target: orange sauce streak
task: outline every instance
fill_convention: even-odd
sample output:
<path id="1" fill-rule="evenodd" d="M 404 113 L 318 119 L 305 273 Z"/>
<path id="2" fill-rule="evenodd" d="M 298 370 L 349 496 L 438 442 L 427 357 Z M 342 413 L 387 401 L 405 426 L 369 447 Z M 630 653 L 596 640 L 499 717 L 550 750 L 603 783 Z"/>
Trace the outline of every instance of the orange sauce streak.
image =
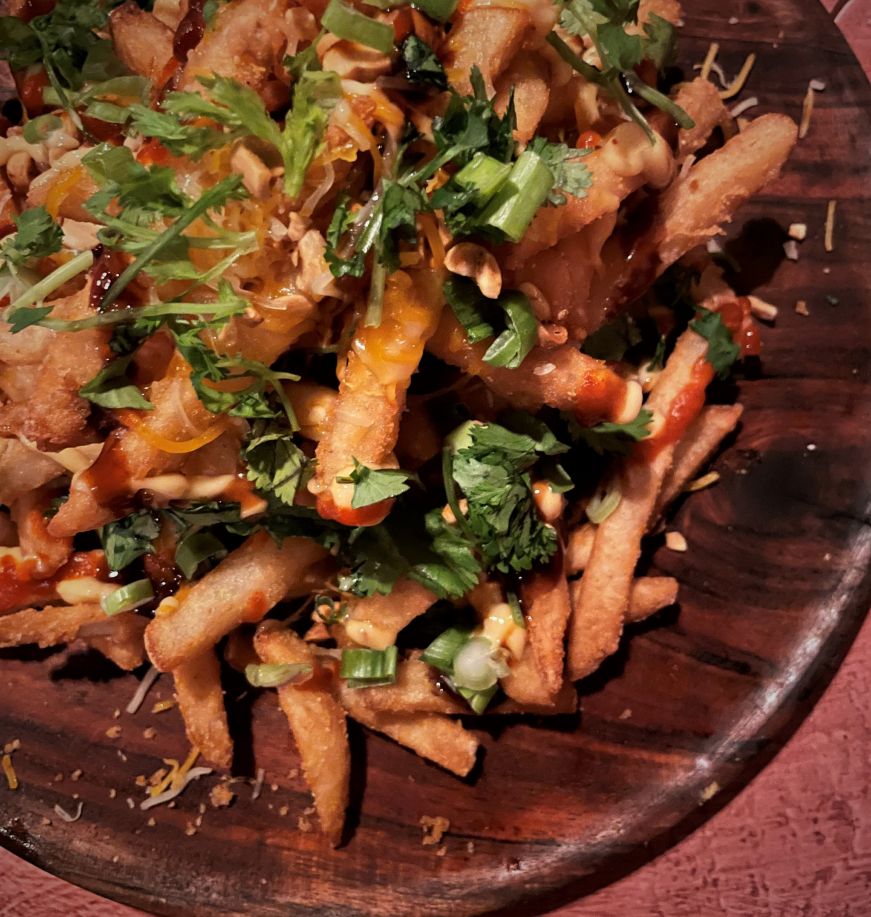
<path id="1" fill-rule="evenodd" d="M 317 496 L 317 512 L 322 518 L 338 522 L 343 525 L 354 527 L 359 526 L 374 526 L 383 521 L 389 513 L 395 500 L 391 499 L 357 509 L 336 504 L 331 494 L 327 491 Z"/>
<path id="2" fill-rule="evenodd" d="M 62 205 L 72 190 L 79 186 L 85 176 L 85 169 L 81 166 L 76 166 L 63 172 L 53 183 L 46 197 L 45 206 L 52 218 L 57 219 Z"/>
<path id="3" fill-rule="evenodd" d="M 149 444 L 160 451 L 170 454 L 186 454 L 197 450 L 217 439 L 227 429 L 226 420 L 222 418 L 198 436 L 185 440 L 179 441 L 171 440 L 154 431 L 148 427 L 147 422 L 134 411 L 127 409 L 122 409 L 114 412 L 115 416 L 122 425 L 132 430 Z"/>
<path id="4" fill-rule="evenodd" d="M 35 578 L 35 561 L 29 558 L 20 563 L 10 555 L 0 557 L 0 612 L 8 612 L 26 605 L 42 604 L 54 600 L 57 596 L 56 588 L 58 583 L 64 580 L 92 577 L 104 581 L 109 581 L 109 572 L 102 549 L 88 552 L 78 552 L 72 555 L 69 561 L 50 577 Z"/>

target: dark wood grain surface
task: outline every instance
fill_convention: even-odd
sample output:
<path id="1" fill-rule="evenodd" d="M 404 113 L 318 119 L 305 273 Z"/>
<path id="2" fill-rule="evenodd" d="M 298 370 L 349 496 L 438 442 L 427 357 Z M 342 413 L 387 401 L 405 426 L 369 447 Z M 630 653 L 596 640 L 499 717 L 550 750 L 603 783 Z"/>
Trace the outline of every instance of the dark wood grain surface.
<path id="1" fill-rule="evenodd" d="M 747 411 L 741 433 L 718 460 L 721 483 L 684 504 L 673 523 L 690 541 L 687 555 L 659 551 L 654 562 L 683 583 L 680 612 L 639 628 L 619 656 L 583 686 L 583 716 L 578 720 L 500 723 L 483 736 L 487 755 L 474 779 L 462 783 L 385 741 L 356 735 L 354 836 L 336 853 L 298 824 L 309 802 L 284 723 L 270 696 L 239 707 L 236 732 L 252 752 L 237 763 L 240 775 L 265 767 L 268 787 L 257 802 L 243 784 L 233 808 L 207 811 L 195 837 L 184 833 L 208 795 L 208 781 L 192 786 L 175 809 L 157 808 L 154 824 L 124 801 L 143 797 L 134 780 L 187 749 L 175 713 L 150 714 L 159 686 L 138 715 L 113 719 L 135 688 L 135 679 L 75 653 L 17 653 L 0 656 L 0 737 L 23 740 L 15 761 L 24 786 L 0 797 L 0 840 L 7 848 L 77 883 L 159 914 L 458 914 L 510 909 L 535 911 L 571 898 L 622 875 L 682 836 L 732 796 L 774 753 L 823 688 L 863 618 L 871 593 L 869 505 L 871 301 L 866 273 L 871 232 L 868 150 L 871 139 L 868 84 L 816 0 L 735 3 L 730 8 L 705 0 L 688 12 L 683 47 L 685 61 L 700 60 L 711 36 L 719 38 L 726 68 L 732 73 L 751 49 L 759 55 L 752 88 L 766 110 L 783 110 L 798 118 L 808 79 L 824 79 L 811 134 L 799 147 L 783 179 L 743 214 L 732 231 L 750 282 L 782 307 L 776 327 L 766 330 L 763 371 L 739 384 Z M 444 857 L 421 845 L 420 816 L 441 814 L 452 821 Z M 799 263 L 782 263 L 783 227 L 796 220 L 809 224 Z M 824 254 L 821 234 L 828 202 L 838 200 L 835 252 Z M 78 794 L 83 817 L 69 826 L 53 812 L 55 803 L 74 811 Z M 807 301 L 810 317 L 793 312 L 798 299 Z M 112 741 L 105 732 L 118 723 L 123 735 Z"/>

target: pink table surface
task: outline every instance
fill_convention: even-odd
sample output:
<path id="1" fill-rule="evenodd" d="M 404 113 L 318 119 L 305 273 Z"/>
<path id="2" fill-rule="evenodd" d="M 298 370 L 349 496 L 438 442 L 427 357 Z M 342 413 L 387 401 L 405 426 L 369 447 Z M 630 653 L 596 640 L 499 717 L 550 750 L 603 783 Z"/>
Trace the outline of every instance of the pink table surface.
<path id="1" fill-rule="evenodd" d="M 805 915 L 837 917 L 871 914 L 871 711 L 868 706 L 871 671 L 871 620 L 867 621 L 843 665 L 818 705 L 774 761 L 731 803 L 682 843 L 621 881 L 553 913 L 549 917 L 602 917 L 613 914 L 688 917 L 704 914 L 749 915 Z M 0 917 L 143 917 L 142 913 L 99 897 L 53 877 L 0 849 Z M 823 0 L 859 57 L 871 77 L 871 0 Z"/>

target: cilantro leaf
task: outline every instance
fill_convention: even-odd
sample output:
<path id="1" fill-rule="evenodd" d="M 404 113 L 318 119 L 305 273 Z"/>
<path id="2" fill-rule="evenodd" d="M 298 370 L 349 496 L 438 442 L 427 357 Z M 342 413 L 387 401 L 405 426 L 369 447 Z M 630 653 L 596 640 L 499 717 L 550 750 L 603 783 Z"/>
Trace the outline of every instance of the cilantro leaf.
<path id="1" fill-rule="evenodd" d="M 369 506 L 400 495 L 409 490 L 408 480 L 413 476 L 409 473 L 398 469 L 373 469 L 363 465 L 354 458 L 354 470 L 346 477 L 336 479 L 342 483 L 351 483 L 355 485 L 351 504 L 354 509 Z"/>
<path id="2" fill-rule="evenodd" d="M 727 378 L 732 366 L 740 358 L 740 349 L 735 342 L 729 329 L 725 326 L 719 313 L 698 307 L 698 317 L 689 324 L 690 328 L 708 341 L 707 360 L 720 378 Z"/>
<path id="3" fill-rule="evenodd" d="M 19 308 L 5 316 L 5 320 L 9 323 L 11 333 L 16 334 L 28 327 L 38 324 L 51 313 L 53 306 L 44 306 L 40 307 L 25 307 Z"/>
<path id="4" fill-rule="evenodd" d="M 228 140 L 225 135 L 209 127 L 190 125 L 166 111 L 156 111 L 144 105 L 134 104 L 128 110 L 131 116 L 131 128 L 143 136 L 159 140 L 173 155 L 197 158 L 210 150 L 227 144 Z"/>
<path id="5" fill-rule="evenodd" d="M 108 409 L 127 408 L 151 410 L 155 407 L 143 395 L 137 386 L 129 380 L 126 374 L 134 354 L 131 354 L 111 362 L 89 382 L 79 389 L 80 395 L 95 404 Z"/>
<path id="6" fill-rule="evenodd" d="M 309 166 L 322 147 L 324 135 L 329 121 L 330 113 L 341 97 L 341 86 L 337 73 L 306 70 L 295 84 L 292 107 L 286 119 L 279 148 L 285 163 L 285 186 L 288 196 L 295 197 L 301 192 Z"/>
<path id="7" fill-rule="evenodd" d="M 672 23 L 655 13 L 650 13 L 647 21 L 644 26 L 646 38 L 646 57 L 653 62 L 659 72 L 663 71 L 672 64 L 675 58 L 677 41 L 676 31 Z"/>
<path id="8" fill-rule="evenodd" d="M 293 442 L 291 431 L 274 424 L 256 421 L 249 442 L 243 449 L 242 456 L 247 465 L 247 477 L 261 491 L 272 494 L 285 505 L 292 506 L 299 488 L 306 482 L 312 470 L 310 463 L 300 448 Z"/>
<path id="9" fill-rule="evenodd" d="M 425 86 L 429 86 L 441 91 L 448 90 L 448 81 L 444 68 L 439 58 L 433 49 L 416 35 L 410 35 L 402 45 L 402 58 L 406 73 L 410 82 Z"/>
<path id="10" fill-rule="evenodd" d="M 497 338 L 484 354 L 483 360 L 490 365 L 512 369 L 519 367 L 532 349 L 536 346 L 538 338 L 538 324 L 527 297 L 518 291 L 511 291 L 502 295 L 497 302 L 499 307 L 504 310 L 507 327 Z"/>
<path id="11" fill-rule="evenodd" d="M 17 267 L 55 253 L 61 250 L 63 239 L 63 233 L 60 226 L 55 222 L 43 205 L 26 210 L 14 218 L 17 232 L 13 235 L 7 237 L 0 246 L 0 254 L 6 262 Z"/>
<path id="12" fill-rule="evenodd" d="M 141 510 L 100 528 L 99 535 L 110 571 L 122 570 L 139 557 L 154 552 L 153 542 L 158 536 L 161 530 L 158 521 L 150 511 Z"/>
<path id="13" fill-rule="evenodd" d="M 577 198 L 583 198 L 592 183 L 592 177 L 587 166 L 583 161 L 586 152 L 571 148 L 561 143 L 552 143 L 541 137 L 535 137 L 530 143 L 528 148 L 539 155 L 554 175 L 554 187 L 549 198 L 551 204 L 558 206 L 566 203 L 565 195 L 559 192 L 565 192 Z"/>
<path id="14" fill-rule="evenodd" d="M 430 554 L 413 565 L 409 573 L 410 577 L 429 589 L 441 598 L 450 599 L 460 598 L 477 585 L 483 570 L 475 549 L 475 545 L 458 525 L 447 523 L 440 509 L 434 509 L 425 516 L 425 524 L 427 533 L 431 539 Z"/>
<path id="15" fill-rule="evenodd" d="M 485 306 L 485 300 L 475 284 L 470 280 L 457 276 L 452 276 L 444 284 L 445 299 L 466 331 L 467 340 L 471 345 L 493 337 L 497 334 L 495 327 L 488 321 Z"/>
<path id="16" fill-rule="evenodd" d="M 629 454 L 633 444 L 651 435 L 650 425 L 653 419 L 653 413 L 644 408 L 634 420 L 624 424 L 610 423 L 601 423 L 591 428 L 583 428 L 577 425 L 572 427 L 576 440 L 585 444 L 599 455 L 603 455 L 607 452 L 623 455 Z"/>

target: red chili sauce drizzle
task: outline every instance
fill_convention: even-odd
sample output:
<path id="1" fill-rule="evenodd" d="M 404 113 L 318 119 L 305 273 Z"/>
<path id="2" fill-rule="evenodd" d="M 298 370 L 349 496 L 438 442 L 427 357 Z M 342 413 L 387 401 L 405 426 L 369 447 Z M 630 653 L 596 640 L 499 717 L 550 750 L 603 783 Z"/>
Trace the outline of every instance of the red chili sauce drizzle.
<path id="1" fill-rule="evenodd" d="M 186 62 L 190 53 L 202 40 L 205 30 L 205 21 L 203 12 L 204 0 L 190 0 L 188 10 L 176 29 L 173 42 L 173 53 L 176 60 L 182 63 Z"/>
<path id="2" fill-rule="evenodd" d="M 59 581 L 90 577 L 109 582 L 109 571 L 102 550 L 95 550 L 88 552 L 78 552 L 72 555 L 69 561 L 51 576 L 39 578 L 34 578 L 35 563 L 31 558 L 19 564 L 14 557 L 7 555 L 0 558 L 0 611 L 6 612 L 23 606 L 48 602 L 56 599 L 56 588 Z"/>

